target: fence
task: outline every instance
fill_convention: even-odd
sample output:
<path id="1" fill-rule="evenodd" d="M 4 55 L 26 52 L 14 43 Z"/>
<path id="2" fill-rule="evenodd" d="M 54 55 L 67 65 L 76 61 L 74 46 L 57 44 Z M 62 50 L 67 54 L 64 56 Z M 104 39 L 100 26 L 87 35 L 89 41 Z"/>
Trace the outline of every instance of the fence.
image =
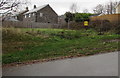
<path id="1" fill-rule="evenodd" d="M 111 23 L 120 24 L 120 14 L 109 14 L 107 15 L 96 16 L 90 17 L 91 22 L 92 21 L 99 20 L 107 20 L 111 22 Z"/>
<path id="2" fill-rule="evenodd" d="M 2 21 L 2 26 L 5 27 L 11 27 L 24 28 L 59 28 L 59 25 L 57 24 L 43 23 L 31 22 L 27 22 L 13 21 L 4 21 L 3 23 Z"/>

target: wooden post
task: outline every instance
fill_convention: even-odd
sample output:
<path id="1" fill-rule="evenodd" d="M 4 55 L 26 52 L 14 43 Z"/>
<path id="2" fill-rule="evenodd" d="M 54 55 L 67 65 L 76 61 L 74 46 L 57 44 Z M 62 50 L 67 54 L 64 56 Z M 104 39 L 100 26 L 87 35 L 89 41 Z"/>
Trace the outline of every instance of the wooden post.
<path id="1" fill-rule="evenodd" d="M 68 30 L 70 27 L 70 19 L 68 19 Z"/>

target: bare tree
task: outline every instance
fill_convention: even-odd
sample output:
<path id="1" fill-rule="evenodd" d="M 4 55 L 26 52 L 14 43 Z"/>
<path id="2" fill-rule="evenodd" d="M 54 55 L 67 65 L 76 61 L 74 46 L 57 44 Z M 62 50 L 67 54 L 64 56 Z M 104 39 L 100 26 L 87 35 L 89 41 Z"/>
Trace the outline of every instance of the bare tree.
<path id="1" fill-rule="evenodd" d="M 101 14 L 99 13 L 110 14 L 114 14 L 115 12 L 115 6 L 120 2 L 115 1 L 113 2 L 112 1 L 108 2 L 108 3 L 104 5 L 100 4 L 95 7 L 93 11 L 95 12 L 93 13 Z"/>
<path id="2" fill-rule="evenodd" d="M 68 30 L 70 27 L 69 24 L 70 26 L 70 21 L 73 21 L 74 17 L 74 14 L 70 12 L 66 12 L 65 15 L 66 19 L 65 17 L 65 20 L 68 24 Z"/>
<path id="3" fill-rule="evenodd" d="M 3 13 L 9 13 L 10 11 L 14 11 L 14 12 L 20 7 L 23 5 L 25 5 L 29 2 L 26 0 L 0 0 L 0 12 L 3 11 L 5 12 Z"/>
<path id="4" fill-rule="evenodd" d="M 103 9 L 104 9 L 103 5 L 100 4 L 96 6 L 93 11 L 97 14 L 99 14 L 103 13 Z"/>
<path id="5" fill-rule="evenodd" d="M 72 13 L 76 13 L 78 8 L 77 9 L 77 4 L 73 3 L 70 8 L 70 10 Z"/>
<path id="6" fill-rule="evenodd" d="M 105 4 L 108 6 L 107 9 L 108 14 L 114 14 L 115 12 L 115 6 L 119 3 L 115 1 L 115 2 L 110 1 L 108 4 Z"/>
<path id="7" fill-rule="evenodd" d="M 84 9 L 83 12 L 84 13 L 89 13 L 88 9 Z"/>

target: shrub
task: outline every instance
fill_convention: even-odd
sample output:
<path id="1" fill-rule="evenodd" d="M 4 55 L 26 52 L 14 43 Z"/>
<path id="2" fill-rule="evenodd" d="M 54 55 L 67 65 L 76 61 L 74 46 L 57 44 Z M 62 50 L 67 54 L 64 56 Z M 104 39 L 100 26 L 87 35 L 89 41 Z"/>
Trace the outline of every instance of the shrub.
<path id="1" fill-rule="evenodd" d="M 112 29 L 112 24 L 107 20 L 97 20 L 95 21 L 91 21 L 90 23 L 90 27 L 94 28 L 95 29 L 99 32 L 106 32 Z"/>
<path id="2" fill-rule="evenodd" d="M 120 25 L 117 25 L 115 28 L 115 32 L 116 34 L 120 34 Z"/>
<path id="3" fill-rule="evenodd" d="M 71 22 L 70 25 L 70 29 L 78 30 L 83 28 L 83 22 Z"/>
<path id="4" fill-rule="evenodd" d="M 74 22 L 82 22 L 86 20 L 89 20 L 89 16 L 94 15 L 90 13 L 76 13 L 75 16 L 74 20 L 76 21 Z"/>

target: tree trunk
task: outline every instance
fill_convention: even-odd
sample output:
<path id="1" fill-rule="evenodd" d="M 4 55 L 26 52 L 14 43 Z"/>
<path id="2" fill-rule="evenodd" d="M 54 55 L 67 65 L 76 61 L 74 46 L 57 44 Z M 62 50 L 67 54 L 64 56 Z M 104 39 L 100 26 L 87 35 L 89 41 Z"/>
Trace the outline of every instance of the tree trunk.
<path id="1" fill-rule="evenodd" d="M 68 30 L 70 27 L 70 19 L 68 19 Z"/>

